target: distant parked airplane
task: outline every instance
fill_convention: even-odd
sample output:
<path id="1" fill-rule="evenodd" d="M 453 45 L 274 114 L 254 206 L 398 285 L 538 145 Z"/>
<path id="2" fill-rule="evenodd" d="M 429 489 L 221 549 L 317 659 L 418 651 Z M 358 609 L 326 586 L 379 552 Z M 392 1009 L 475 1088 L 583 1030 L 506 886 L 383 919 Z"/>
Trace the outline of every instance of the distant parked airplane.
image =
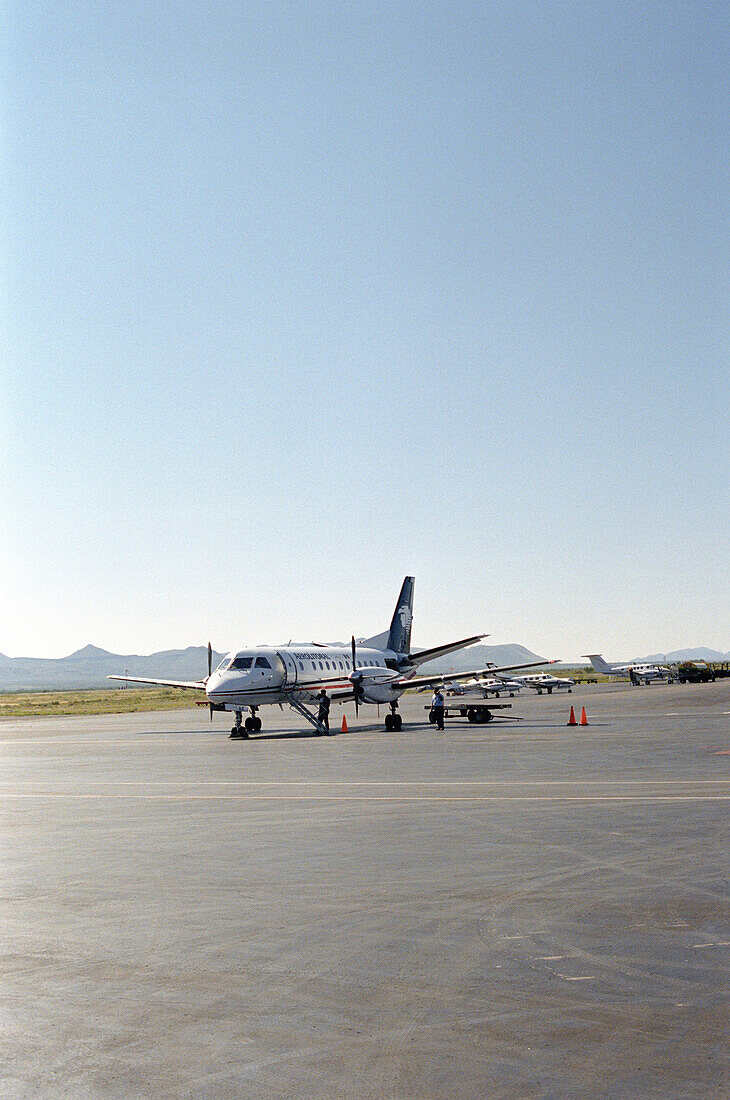
<path id="1" fill-rule="evenodd" d="M 550 695 L 555 690 L 565 689 L 570 693 L 575 685 L 575 681 L 566 677 L 557 677 L 547 673 L 542 674 L 518 675 L 512 678 L 519 682 L 522 686 L 531 688 L 541 695 L 544 690 Z"/>
<path id="2" fill-rule="evenodd" d="M 454 683 L 447 680 L 445 686 L 449 694 L 457 695 L 470 693 L 481 694 L 486 697 L 494 694 L 498 699 L 501 694 L 507 694 L 511 697 L 520 691 L 522 685 L 515 679 L 506 675 L 502 677 L 490 676 L 470 679 L 461 684 Z M 530 664 L 516 667 L 534 667 L 534 661 Z"/>
<path id="3" fill-rule="evenodd" d="M 600 654 L 586 654 L 595 671 L 607 676 L 612 676 L 629 680 L 633 683 L 637 684 L 643 681 L 647 685 L 656 680 L 671 682 L 677 679 L 676 671 L 666 667 L 648 663 L 632 662 L 608 664 Z"/>

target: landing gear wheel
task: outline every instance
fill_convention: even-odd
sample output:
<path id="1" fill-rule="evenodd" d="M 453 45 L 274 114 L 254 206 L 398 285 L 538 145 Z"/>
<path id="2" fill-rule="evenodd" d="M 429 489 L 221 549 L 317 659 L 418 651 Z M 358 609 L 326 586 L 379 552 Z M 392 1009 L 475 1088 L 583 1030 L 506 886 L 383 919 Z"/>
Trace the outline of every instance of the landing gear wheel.
<path id="1" fill-rule="evenodd" d="M 240 727 L 235 726 L 231 728 L 230 739 L 237 739 L 241 737 L 240 731 Z"/>
<path id="2" fill-rule="evenodd" d="M 262 728 L 262 724 L 261 720 L 258 716 L 252 717 L 252 730 L 255 732 L 259 732 Z"/>
<path id="3" fill-rule="evenodd" d="M 245 720 L 244 726 L 247 732 L 251 732 L 255 729 L 254 722 L 253 718 L 249 716 Z"/>
<path id="4" fill-rule="evenodd" d="M 395 714 L 393 717 L 393 727 L 395 731 L 401 731 L 402 727 L 402 716 L 399 714 Z"/>
<path id="5" fill-rule="evenodd" d="M 386 731 L 392 731 L 394 727 L 394 716 L 390 713 L 386 715 L 384 720 L 385 726 Z"/>

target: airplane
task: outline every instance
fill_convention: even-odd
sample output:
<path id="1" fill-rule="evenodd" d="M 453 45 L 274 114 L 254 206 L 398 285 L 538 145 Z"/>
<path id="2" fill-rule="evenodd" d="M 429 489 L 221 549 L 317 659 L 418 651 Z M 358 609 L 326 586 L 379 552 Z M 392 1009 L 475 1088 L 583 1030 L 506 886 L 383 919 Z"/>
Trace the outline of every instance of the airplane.
<path id="1" fill-rule="evenodd" d="M 508 694 L 512 697 L 521 690 L 522 684 L 515 678 L 491 676 L 487 676 L 479 678 L 473 678 L 461 684 L 448 681 L 444 684 L 449 695 L 458 695 L 470 693 L 482 694 L 485 698 L 492 694 L 499 698 L 502 693 Z M 525 667 L 533 667 L 533 664 L 522 666 Z"/>
<path id="2" fill-rule="evenodd" d="M 272 704 L 288 704 L 320 733 L 326 732 L 322 722 L 309 708 L 323 688 L 336 703 L 354 699 L 357 714 L 361 703 L 389 704 L 389 713 L 385 715 L 385 730 L 402 729 L 402 718 L 398 711 L 398 699 L 408 689 L 444 683 L 444 675 L 416 676 L 418 665 L 475 644 L 487 635 L 479 635 L 411 653 L 410 643 L 415 577 L 405 576 L 389 631 L 356 643 L 353 635 L 350 646 L 314 643 L 251 647 L 230 652 L 212 670 L 212 648 L 208 644 L 208 677 L 194 682 L 113 675 L 109 679 L 204 691 L 212 716 L 214 711 L 232 711 L 236 722 L 231 731 L 231 738 L 245 738 L 263 728 L 258 708 Z M 454 674 L 451 678 L 457 680 L 508 670 L 514 666 L 480 669 Z M 251 712 L 243 722 L 243 710 Z M 532 664 L 548 664 L 553 662 L 543 661 Z"/>
<path id="3" fill-rule="evenodd" d="M 637 684 L 643 681 L 647 686 L 654 680 L 665 680 L 671 683 L 678 677 L 675 671 L 665 667 L 647 663 L 628 662 L 621 664 L 610 664 L 605 661 L 601 654 L 588 654 L 583 656 L 588 657 L 595 671 L 607 676 L 612 676 L 624 679 L 630 679 L 633 684 Z"/>
<path id="4" fill-rule="evenodd" d="M 546 673 L 536 674 L 518 676 L 514 676 L 513 679 L 519 682 L 521 686 L 531 688 L 541 695 L 544 689 L 548 694 L 552 694 L 553 690 L 557 690 L 566 689 L 570 693 L 575 685 L 575 680 L 565 677 L 559 677 Z"/>

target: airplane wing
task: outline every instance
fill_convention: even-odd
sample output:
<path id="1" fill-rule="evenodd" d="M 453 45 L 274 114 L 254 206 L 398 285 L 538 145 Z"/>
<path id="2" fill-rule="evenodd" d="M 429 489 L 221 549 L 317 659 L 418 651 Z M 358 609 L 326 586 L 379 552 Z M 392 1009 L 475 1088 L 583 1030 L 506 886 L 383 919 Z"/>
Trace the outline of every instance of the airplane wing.
<path id="1" fill-rule="evenodd" d="M 126 682 L 192 689 L 204 690 L 206 685 L 206 680 L 196 681 L 182 681 L 159 679 L 145 678 L 127 675 L 108 675 L 107 678 L 113 680 L 118 680 Z"/>
<path id="2" fill-rule="evenodd" d="M 508 665 L 496 667 L 492 666 L 476 670 L 455 673 L 441 674 L 408 678 L 406 677 L 390 682 L 394 687 L 406 688 L 417 687 L 424 687 L 476 677 L 491 675 L 496 675 L 502 672 L 514 671 L 523 668 L 529 668 L 558 663 L 557 659 L 553 660 L 534 661 L 527 664 Z"/>

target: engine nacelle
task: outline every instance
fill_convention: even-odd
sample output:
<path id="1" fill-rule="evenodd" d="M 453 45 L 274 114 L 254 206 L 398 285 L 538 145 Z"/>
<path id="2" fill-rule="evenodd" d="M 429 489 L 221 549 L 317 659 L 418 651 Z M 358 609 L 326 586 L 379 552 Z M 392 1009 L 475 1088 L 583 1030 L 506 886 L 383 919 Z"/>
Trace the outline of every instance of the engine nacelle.
<path id="1" fill-rule="evenodd" d="M 401 691 L 394 691 L 389 682 L 399 678 L 399 674 L 395 672 L 390 672 L 382 667 L 373 666 L 369 667 L 358 668 L 355 674 L 350 676 L 351 680 L 357 679 L 361 684 L 363 700 L 370 703 L 388 703 L 399 698 Z"/>

